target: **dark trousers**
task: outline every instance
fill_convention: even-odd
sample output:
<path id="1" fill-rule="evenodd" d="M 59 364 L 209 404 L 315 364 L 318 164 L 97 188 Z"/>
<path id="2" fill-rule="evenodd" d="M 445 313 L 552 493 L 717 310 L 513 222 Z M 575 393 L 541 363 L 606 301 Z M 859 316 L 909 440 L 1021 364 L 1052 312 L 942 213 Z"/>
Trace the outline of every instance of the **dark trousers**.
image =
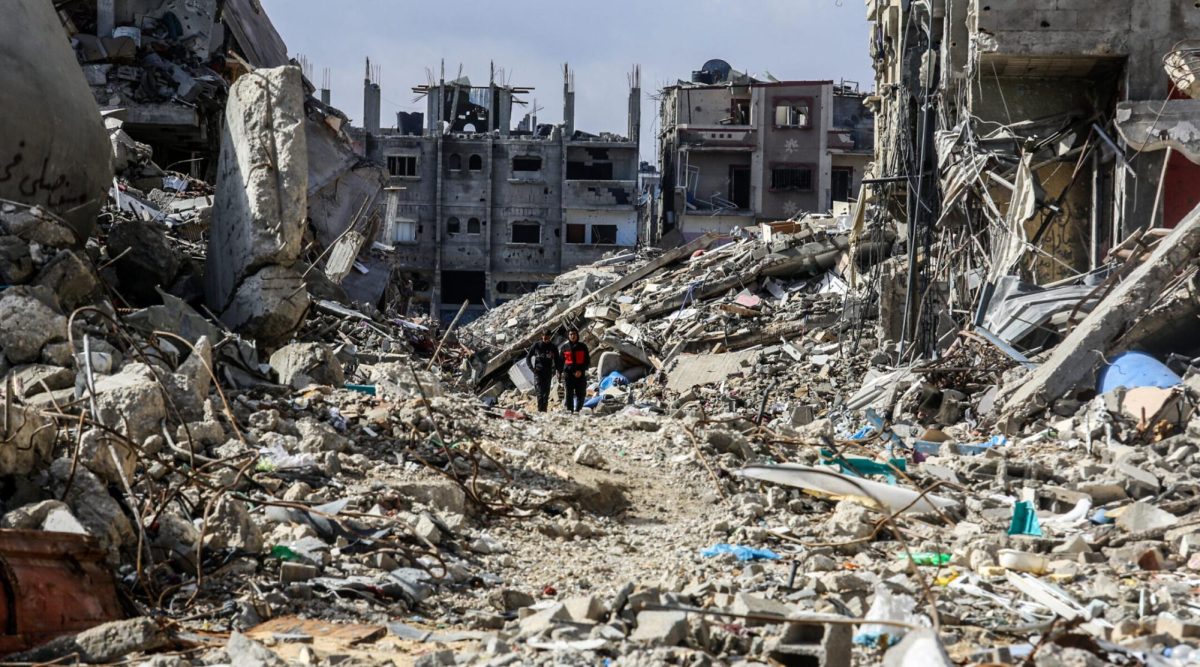
<path id="1" fill-rule="evenodd" d="M 553 376 L 553 372 L 548 373 L 539 373 L 535 375 L 537 402 L 537 407 L 539 412 L 545 412 L 547 409 Z"/>
<path id="2" fill-rule="evenodd" d="M 586 399 L 587 380 L 586 373 L 581 372 L 579 377 L 575 377 L 574 371 L 568 370 L 565 373 L 565 391 L 566 397 L 565 404 L 568 411 L 577 412 L 581 410 Z"/>

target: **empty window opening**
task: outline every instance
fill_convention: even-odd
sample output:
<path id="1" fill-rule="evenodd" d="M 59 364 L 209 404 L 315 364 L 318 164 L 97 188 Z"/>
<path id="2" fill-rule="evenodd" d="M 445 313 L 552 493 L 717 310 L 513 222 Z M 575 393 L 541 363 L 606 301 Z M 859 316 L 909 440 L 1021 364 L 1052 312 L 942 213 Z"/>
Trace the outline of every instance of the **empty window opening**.
<path id="1" fill-rule="evenodd" d="M 772 170 L 771 189 L 776 190 L 810 191 L 813 189 L 812 182 L 812 169 L 805 167 L 777 167 Z"/>
<path id="2" fill-rule="evenodd" d="M 614 172 L 613 163 L 606 161 L 587 162 L 577 161 L 569 161 L 567 165 L 567 174 L 566 178 L 569 180 L 613 180 L 614 176 Z"/>
<path id="3" fill-rule="evenodd" d="M 537 290 L 541 283 L 524 281 L 499 281 L 496 285 L 496 290 L 502 293 L 514 295 L 518 295 L 531 293 Z"/>
<path id="4" fill-rule="evenodd" d="M 483 164 L 482 158 L 479 154 L 474 154 L 469 157 L 468 164 L 470 171 L 481 171 Z"/>
<path id="5" fill-rule="evenodd" d="M 615 245 L 617 242 L 617 225 L 597 224 L 591 226 L 591 236 L 592 244 L 603 245 Z"/>
<path id="6" fill-rule="evenodd" d="M 568 223 L 566 226 L 566 234 L 565 243 L 570 244 L 582 244 L 586 243 L 586 224 Z"/>
<path id="7" fill-rule="evenodd" d="M 741 125 L 745 125 L 749 124 L 750 110 L 750 100 L 745 98 L 733 98 L 731 101 L 731 120 L 732 124 Z"/>
<path id="8" fill-rule="evenodd" d="M 535 156 L 519 156 L 512 159 L 512 168 L 514 172 L 537 172 L 541 170 L 542 166 L 542 161 L 541 157 Z"/>
<path id="9" fill-rule="evenodd" d="M 831 197 L 832 201 L 850 201 L 854 198 L 852 190 L 853 172 L 852 168 L 833 167 L 831 174 Z"/>
<path id="10" fill-rule="evenodd" d="M 458 154 L 451 154 L 448 159 L 448 166 L 449 170 L 453 171 L 457 171 L 461 170 L 462 166 L 462 157 Z"/>
<path id="11" fill-rule="evenodd" d="M 540 223 L 532 221 L 519 221 L 511 223 L 511 231 L 510 242 L 516 244 L 539 244 L 541 240 L 540 236 L 541 228 Z"/>
<path id="12" fill-rule="evenodd" d="M 485 271 L 450 271 L 442 271 L 441 300 L 444 304 L 461 304 L 468 300 L 473 304 L 481 304 L 486 294 L 486 282 Z"/>
<path id="13" fill-rule="evenodd" d="M 466 234 L 472 234 L 477 235 L 481 233 L 481 224 L 480 219 L 472 217 L 467 222 L 467 229 Z"/>
<path id="14" fill-rule="evenodd" d="M 794 101 L 792 102 L 780 103 L 775 106 L 775 125 L 778 127 L 793 128 L 806 128 L 810 126 L 810 107 L 808 101 Z"/>
<path id="15" fill-rule="evenodd" d="M 448 234 L 452 236 L 460 233 L 460 220 L 456 217 L 451 217 L 447 219 L 446 229 Z"/>
<path id="16" fill-rule="evenodd" d="M 391 176 L 400 177 L 414 177 L 418 175 L 417 168 L 417 156 L 392 155 L 387 157 L 387 162 L 388 170 Z"/>

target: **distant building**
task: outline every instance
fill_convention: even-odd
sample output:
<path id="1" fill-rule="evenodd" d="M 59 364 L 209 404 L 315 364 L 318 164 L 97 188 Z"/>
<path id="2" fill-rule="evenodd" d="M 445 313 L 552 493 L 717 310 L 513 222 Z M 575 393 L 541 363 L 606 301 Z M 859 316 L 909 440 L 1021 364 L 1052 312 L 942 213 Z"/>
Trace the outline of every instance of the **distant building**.
<path id="1" fill-rule="evenodd" d="M 579 264 L 590 263 L 615 248 L 636 246 L 638 239 L 638 138 L 640 123 L 640 75 L 636 67 L 630 77 L 628 126 L 622 134 L 589 134 L 575 129 L 573 72 L 564 66 L 564 122 L 560 125 L 537 125 L 535 108 L 513 130 L 513 104 L 528 104 L 521 98 L 533 89 L 506 85 L 493 80 L 483 86 L 473 86 L 466 77 L 413 88 L 427 103 L 426 114 L 400 114 L 395 130 L 379 128 L 379 90 L 369 78 L 366 84 L 366 129 L 357 132 L 365 155 L 387 166 L 391 182 L 382 215 L 381 245 L 390 253 L 393 270 L 412 282 L 415 301 L 428 301 L 431 311 L 450 318 L 466 300 L 476 312 L 528 292 Z"/>
<path id="2" fill-rule="evenodd" d="M 649 242 L 656 243 L 675 229 L 687 238 L 708 231 L 728 231 L 733 227 L 789 218 L 801 212 L 824 212 L 831 209 L 834 201 L 854 200 L 873 151 L 873 114 L 864 104 L 865 95 L 852 86 L 826 81 L 763 81 L 733 70 L 724 61 L 712 60 L 691 78 L 661 90 L 659 149 L 662 194 L 656 223 L 648 230 Z"/>

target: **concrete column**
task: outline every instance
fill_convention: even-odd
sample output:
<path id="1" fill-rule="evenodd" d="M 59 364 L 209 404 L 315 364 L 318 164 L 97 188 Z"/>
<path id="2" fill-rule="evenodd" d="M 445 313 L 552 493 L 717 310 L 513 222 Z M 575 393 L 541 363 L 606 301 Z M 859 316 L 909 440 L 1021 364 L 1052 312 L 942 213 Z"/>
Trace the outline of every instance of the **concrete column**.
<path id="1" fill-rule="evenodd" d="M 564 96 L 563 101 L 564 107 L 563 114 L 564 136 L 568 139 L 573 136 L 575 129 L 575 114 L 574 110 L 575 104 L 574 77 L 568 64 L 563 65 L 564 84 L 563 82 Z"/>
<path id="2" fill-rule="evenodd" d="M 115 0 L 98 0 L 97 5 L 97 37 L 111 37 L 115 28 L 116 17 L 115 12 Z"/>
<path id="3" fill-rule="evenodd" d="M 629 140 L 640 144 L 641 106 L 640 66 L 635 66 L 631 74 L 631 87 L 629 95 L 628 110 L 628 135 Z"/>

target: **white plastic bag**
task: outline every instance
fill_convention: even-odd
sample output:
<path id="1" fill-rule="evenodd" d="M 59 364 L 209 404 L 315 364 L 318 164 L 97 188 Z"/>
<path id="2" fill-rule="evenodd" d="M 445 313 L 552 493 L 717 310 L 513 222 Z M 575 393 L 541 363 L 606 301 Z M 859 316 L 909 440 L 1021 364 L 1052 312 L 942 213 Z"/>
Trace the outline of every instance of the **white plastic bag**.
<path id="1" fill-rule="evenodd" d="M 866 620 L 887 621 L 894 621 L 924 626 L 929 624 L 923 616 L 913 613 L 917 601 L 911 596 L 902 594 L 896 595 L 884 586 L 877 586 L 869 609 L 865 616 Z M 869 623 L 861 625 L 853 640 L 857 644 L 871 647 L 880 646 L 889 646 L 898 642 L 909 631 L 905 627 L 887 624 Z"/>

